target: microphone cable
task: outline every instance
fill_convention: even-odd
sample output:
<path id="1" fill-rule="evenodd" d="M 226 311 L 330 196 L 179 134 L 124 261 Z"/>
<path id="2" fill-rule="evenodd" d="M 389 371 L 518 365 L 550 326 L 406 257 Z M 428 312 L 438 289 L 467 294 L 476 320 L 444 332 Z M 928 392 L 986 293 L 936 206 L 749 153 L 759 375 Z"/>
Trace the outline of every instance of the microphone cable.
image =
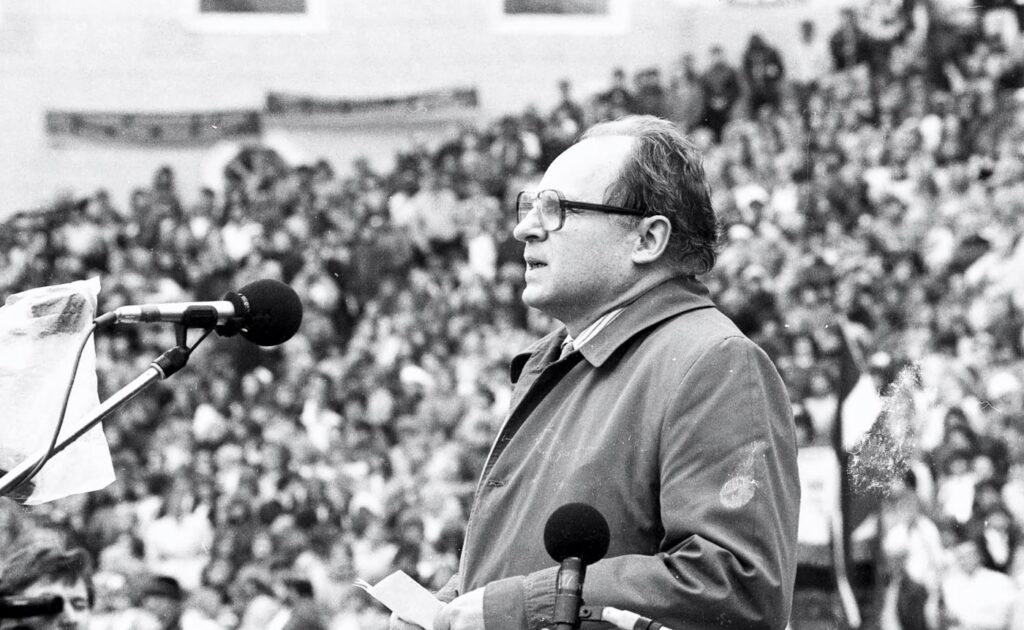
<path id="1" fill-rule="evenodd" d="M 97 329 L 97 325 L 94 320 L 77 349 L 71 372 L 71 377 L 66 386 L 60 412 L 44 455 L 37 460 L 33 467 L 17 477 L 12 483 L 10 492 L 14 495 L 17 489 L 30 481 L 39 473 L 42 468 L 56 453 L 55 448 L 65 421 L 67 410 L 80 363 L 86 347 Z M 206 329 L 202 335 L 189 347 L 185 347 L 187 357 L 195 348 L 212 333 L 214 329 Z M 30 489 L 19 503 L 32 494 Z M 20 497 L 14 496 L 13 500 L 18 501 Z M 1 469 L 0 476 L 4 473 Z M 184 348 L 184 340 L 181 344 Z"/>
<path id="2" fill-rule="evenodd" d="M 73 364 L 70 378 L 65 389 L 62 406 L 44 456 L 39 458 L 33 467 L 18 477 L 11 487 L 12 494 L 21 486 L 34 478 L 49 459 L 53 456 L 53 452 L 64 424 L 66 413 L 82 356 L 89 341 L 92 337 L 97 327 L 95 323 L 92 323 L 77 350 Z M 31 493 L 31 489 L 25 497 L 26 500 Z"/>

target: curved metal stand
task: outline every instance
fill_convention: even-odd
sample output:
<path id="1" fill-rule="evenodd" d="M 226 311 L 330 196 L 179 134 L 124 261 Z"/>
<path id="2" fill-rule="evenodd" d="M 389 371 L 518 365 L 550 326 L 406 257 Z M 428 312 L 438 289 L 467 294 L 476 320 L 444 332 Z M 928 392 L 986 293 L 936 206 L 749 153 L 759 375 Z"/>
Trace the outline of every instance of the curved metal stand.
<path id="1" fill-rule="evenodd" d="M 91 415 L 79 429 L 55 445 L 53 450 L 34 453 L 0 477 L 0 496 L 5 496 L 15 487 L 26 481 L 21 478 L 39 462 L 48 460 L 71 444 L 107 417 L 120 406 L 130 400 L 154 382 L 165 379 L 184 367 L 188 360 L 191 350 L 183 345 L 183 335 L 179 333 L 179 345 L 166 351 L 151 363 L 149 367 L 140 375 L 116 392 L 92 411 Z"/>

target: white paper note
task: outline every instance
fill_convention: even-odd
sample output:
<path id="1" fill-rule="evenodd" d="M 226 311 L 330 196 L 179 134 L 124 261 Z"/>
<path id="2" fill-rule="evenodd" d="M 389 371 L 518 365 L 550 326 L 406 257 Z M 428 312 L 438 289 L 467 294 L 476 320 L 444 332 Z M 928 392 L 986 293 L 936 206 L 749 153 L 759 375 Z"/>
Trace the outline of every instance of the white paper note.
<path id="1" fill-rule="evenodd" d="M 364 590 L 404 620 L 418 625 L 427 630 L 432 630 L 434 617 L 445 604 L 437 599 L 426 589 L 402 571 L 399 570 L 384 578 L 374 586 L 363 580 L 357 579 L 354 584 Z"/>

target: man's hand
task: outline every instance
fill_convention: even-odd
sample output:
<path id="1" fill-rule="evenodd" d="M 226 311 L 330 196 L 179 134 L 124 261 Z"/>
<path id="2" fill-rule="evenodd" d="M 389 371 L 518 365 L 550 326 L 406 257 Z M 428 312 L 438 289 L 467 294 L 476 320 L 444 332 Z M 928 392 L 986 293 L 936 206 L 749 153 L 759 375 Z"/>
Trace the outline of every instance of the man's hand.
<path id="1" fill-rule="evenodd" d="M 10 489 L 6 497 L 11 499 L 18 503 L 23 504 L 31 495 L 35 489 L 35 484 L 31 481 L 25 481 Z M 4 469 L 0 468 L 0 478 L 9 472 Z"/>
<path id="2" fill-rule="evenodd" d="M 483 608 L 484 588 L 479 588 L 456 598 L 439 611 L 435 618 L 433 630 L 484 630 L 484 613 Z"/>
<path id="3" fill-rule="evenodd" d="M 419 625 L 408 622 L 399 617 L 396 613 L 392 612 L 389 619 L 389 630 L 424 630 Z"/>

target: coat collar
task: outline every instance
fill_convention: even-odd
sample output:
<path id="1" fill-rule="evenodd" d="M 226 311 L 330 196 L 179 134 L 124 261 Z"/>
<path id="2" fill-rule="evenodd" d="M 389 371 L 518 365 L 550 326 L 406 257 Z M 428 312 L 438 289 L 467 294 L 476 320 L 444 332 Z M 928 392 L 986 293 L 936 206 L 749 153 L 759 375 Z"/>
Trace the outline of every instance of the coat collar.
<path id="1" fill-rule="evenodd" d="M 596 368 L 602 366 L 616 350 L 639 332 L 677 315 L 697 309 L 715 307 L 706 286 L 691 275 L 672 278 L 654 287 L 629 304 L 619 316 L 585 344 L 580 351 L 585 359 Z M 566 338 L 567 330 L 561 326 L 513 357 L 510 364 L 510 375 L 515 383 L 531 357 L 551 355 L 549 361 L 557 357 L 561 343 Z"/>

